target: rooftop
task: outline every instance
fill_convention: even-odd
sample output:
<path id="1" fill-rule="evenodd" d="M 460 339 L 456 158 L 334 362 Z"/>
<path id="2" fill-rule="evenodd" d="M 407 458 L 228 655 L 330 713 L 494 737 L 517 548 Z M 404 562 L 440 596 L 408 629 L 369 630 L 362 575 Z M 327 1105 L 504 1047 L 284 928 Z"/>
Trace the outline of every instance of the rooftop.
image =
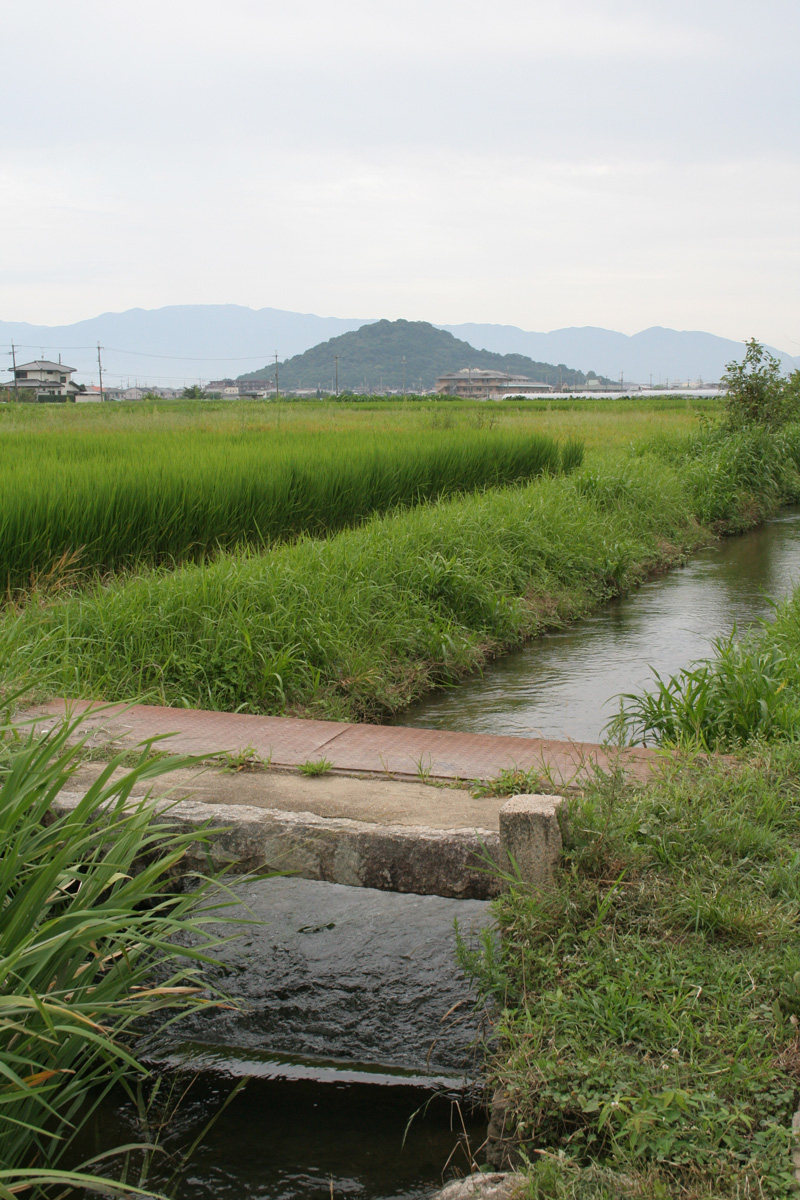
<path id="1" fill-rule="evenodd" d="M 49 360 L 35 360 L 30 362 L 17 364 L 15 371 L 37 369 L 43 371 L 51 371 L 74 372 L 78 369 L 62 363 Z"/>

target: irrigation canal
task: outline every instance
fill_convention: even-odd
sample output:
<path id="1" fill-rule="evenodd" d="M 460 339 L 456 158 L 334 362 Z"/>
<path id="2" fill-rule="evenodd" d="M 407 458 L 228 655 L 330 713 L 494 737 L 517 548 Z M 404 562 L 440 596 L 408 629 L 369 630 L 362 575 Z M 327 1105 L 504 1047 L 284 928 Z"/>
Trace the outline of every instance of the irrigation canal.
<path id="1" fill-rule="evenodd" d="M 441 1168 L 465 1132 L 474 1146 L 482 1142 L 486 1126 L 463 1105 L 464 1129 L 451 1099 L 470 1071 L 469 1046 L 476 1029 L 466 984 L 454 963 L 453 918 L 474 935 L 489 919 L 483 902 L 395 894 L 296 879 L 249 882 L 240 890 L 255 924 L 242 926 L 242 938 L 226 951 L 226 983 L 249 1003 L 246 1013 L 221 1013 L 183 1028 L 181 1046 L 170 1045 L 168 1060 L 200 1074 L 173 1122 L 170 1138 L 189 1143 L 241 1075 L 254 1076 L 206 1136 L 176 1194 L 179 1200 L 329 1200 L 410 1200 L 429 1196 L 441 1184 Z M 439 694 L 404 715 L 400 724 L 471 732 L 598 741 L 615 707 L 613 696 L 645 686 L 652 666 L 665 675 L 708 653 L 712 638 L 770 615 L 769 597 L 781 598 L 800 576 L 800 509 L 787 510 L 754 532 L 699 553 L 688 564 L 569 629 L 546 636 L 453 691 Z M 101 1142 L 132 1140 L 129 1113 L 104 1113 Z M 424 1106 L 433 1085 L 445 1092 L 412 1122 L 405 1145 L 402 1138 L 410 1115 Z M 466 1167 L 462 1149 L 456 1164 Z"/>
<path id="2" fill-rule="evenodd" d="M 449 691 L 439 692 L 404 712 L 396 723 L 433 729 L 457 729 L 462 732 L 601 742 L 606 723 L 615 715 L 618 695 L 643 690 L 652 679 L 651 666 L 664 677 L 709 654 L 713 637 L 728 634 L 734 625 L 741 630 L 771 613 L 770 599 L 782 599 L 800 579 L 800 508 L 789 508 L 757 529 L 699 552 L 684 566 L 645 583 L 636 593 L 615 601 L 575 625 L 550 633 L 488 666 L 482 674 Z"/>

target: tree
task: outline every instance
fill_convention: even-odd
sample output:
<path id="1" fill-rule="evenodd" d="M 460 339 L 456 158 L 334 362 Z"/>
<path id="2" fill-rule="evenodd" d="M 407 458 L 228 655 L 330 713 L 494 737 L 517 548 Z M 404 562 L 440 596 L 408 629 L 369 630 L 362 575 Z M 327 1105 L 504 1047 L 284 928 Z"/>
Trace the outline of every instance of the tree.
<path id="1" fill-rule="evenodd" d="M 789 378 L 783 375 L 780 361 L 771 354 L 754 338 L 746 342 L 746 353 L 742 362 L 730 361 L 720 381 L 727 390 L 726 408 L 728 424 L 737 428 L 756 424 L 776 427 L 795 416 L 800 398 L 800 373 L 796 372 Z"/>
<path id="2" fill-rule="evenodd" d="M 181 398 L 194 399 L 201 399 L 205 398 L 205 393 L 199 385 L 195 384 L 184 388 L 181 394 Z"/>

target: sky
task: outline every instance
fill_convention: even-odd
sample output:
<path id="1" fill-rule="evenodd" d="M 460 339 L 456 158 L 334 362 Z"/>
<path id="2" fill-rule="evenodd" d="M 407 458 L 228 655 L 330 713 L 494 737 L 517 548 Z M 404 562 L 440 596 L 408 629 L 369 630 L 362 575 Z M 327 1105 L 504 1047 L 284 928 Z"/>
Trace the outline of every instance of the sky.
<path id="1" fill-rule="evenodd" d="M 457 0 L 70 0 L 4 0 L 4 66 L 0 76 L 0 319 L 58 324 L 138 306 L 226 302 L 338 316 L 507 323 L 534 331 L 593 324 L 631 334 L 652 325 L 704 330 L 740 340 L 751 336 L 800 355 L 800 73 L 797 69 L 800 5 L 794 0 Z"/>

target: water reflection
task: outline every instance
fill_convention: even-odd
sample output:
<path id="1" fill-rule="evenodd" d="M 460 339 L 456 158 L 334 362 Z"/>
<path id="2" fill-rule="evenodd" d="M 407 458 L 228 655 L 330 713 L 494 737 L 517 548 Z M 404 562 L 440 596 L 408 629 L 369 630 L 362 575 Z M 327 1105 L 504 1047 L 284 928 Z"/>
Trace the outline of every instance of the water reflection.
<path id="1" fill-rule="evenodd" d="M 594 615 L 562 631 L 549 634 L 489 666 L 484 673 L 455 688 L 435 695 L 404 713 L 397 724 L 472 732 L 599 741 L 606 723 L 614 714 L 619 693 L 638 691 L 651 681 L 651 667 L 666 676 L 694 660 L 708 655 L 713 637 L 749 626 L 772 612 L 770 598 L 783 598 L 800 578 L 800 509 L 787 509 L 759 529 L 699 553 L 685 566 L 647 583 L 631 597 L 613 602 Z"/>

